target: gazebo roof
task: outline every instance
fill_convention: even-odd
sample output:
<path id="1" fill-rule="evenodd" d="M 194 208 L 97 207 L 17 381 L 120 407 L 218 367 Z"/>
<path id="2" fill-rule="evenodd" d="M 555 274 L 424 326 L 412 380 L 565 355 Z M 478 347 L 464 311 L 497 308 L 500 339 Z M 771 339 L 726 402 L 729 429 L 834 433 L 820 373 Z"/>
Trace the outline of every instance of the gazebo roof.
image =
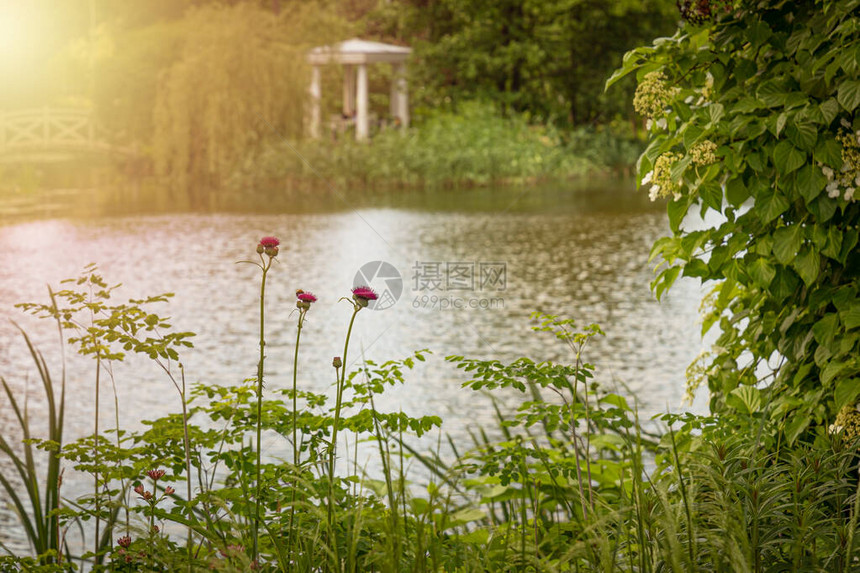
<path id="1" fill-rule="evenodd" d="M 413 50 L 411 48 L 354 38 L 339 43 L 333 46 L 322 46 L 312 49 L 307 56 L 310 64 L 318 65 L 333 62 L 344 64 L 391 63 L 404 63 Z"/>

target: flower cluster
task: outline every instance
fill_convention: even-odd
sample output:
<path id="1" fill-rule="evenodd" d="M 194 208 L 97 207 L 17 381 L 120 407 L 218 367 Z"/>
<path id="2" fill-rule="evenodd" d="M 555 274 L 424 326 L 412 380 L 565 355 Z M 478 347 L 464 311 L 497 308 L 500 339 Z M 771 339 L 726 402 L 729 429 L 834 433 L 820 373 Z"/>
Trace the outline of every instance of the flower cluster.
<path id="1" fill-rule="evenodd" d="M 261 239 L 256 249 L 257 254 L 262 254 L 264 253 L 270 257 L 274 257 L 278 255 L 280 241 L 276 237 L 270 236 L 266 236 Z"/>
<path id="2" fill-rule="evenodd" d="M 646 74 L 636 89 L 633 102 L 634 108 L 640 115 L 653 120 L 662 117 L 665 113 L 665 109 L 669 103 L 679 92 L 679 88 L 671 88 L 667 86 L 665 77 L 662 72 L 657 71 Z"/>
<path id="3" fill-rule="evenodd" d="M 709 140 L 705 140 L 693 146 L 690 152 L 692 163 L 699 166 L 705 166 L 717 163 L 718 159 L 716 154 L 717 146 L 715 143 Z"/>
<path id="4" fill-rule="evenodd" d="M 143 485 L 139 484 L 134 487 L 134 491 L 139 497 L 145 501 L 149 502 L 153 498 L 153 494 L 149 491 L 145 491 Z"/>
<path id="5" fill-rule="evenodd" d="M 642 181 L 642 184 L 651 184 L 649 192 L 649 198 L 653 201 L 660 197 L 671 197 L 677 200 L 681 198 L 680 186 L 671 179 L 671 169 L 673 164 L 683 157 L 679 154 L 671 152 L 667 152 L 658 157 L 652 171 L 646 174 Z"/>
<path id="6" fill-rule="evenodd" d="M 828 166 L 821 166 L 822 172 L 828 180 L 826 190 L 829 197 L 834 199 L 841 196 L 846 201 L 851 202 L 857 200 L 857 192 L 860 187 L 860 130 L 853 133 L 847 130 L 842 130 L 836 137 L 842 147 L 842 155 L 843 165 L 838 173 Z M 850 127 L 848 121 L 843 123 Z"/>
<path id="7" fill-rule="evenodd" d="M 860 410 L 858 410 L 856 405 L 846 405 L 839 411 L 833 424 L 830 425 L 829 430 L 832 433 L 840 433 L 844 441 L 849 442 L 853 442 L 856 438 L 860 437 Z"/>

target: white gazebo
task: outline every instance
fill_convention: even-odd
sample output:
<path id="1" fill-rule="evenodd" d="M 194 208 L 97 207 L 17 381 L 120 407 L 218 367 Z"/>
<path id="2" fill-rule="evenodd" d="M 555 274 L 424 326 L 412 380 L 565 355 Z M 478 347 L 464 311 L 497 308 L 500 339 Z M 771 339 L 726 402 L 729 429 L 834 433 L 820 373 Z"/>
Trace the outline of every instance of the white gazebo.
<path id="1" fill-rule="evenodd" d="M 409 126 L 409 113 L 407 87 L 405 77 L 405 62 L 412 51 L 411 48 L 363 40 L 354 38 L 332 46 L 323 46 L 315 48 L 308 53 L 308 60 L 312 67 L 312 73 L 310 89 L 311 109 L 309 128 L 311 137 L 318 138 L 320 134 L 321 110 L 321 97 L 320 66 L 335 62 L 344 66 L 343 104 L 343 115 L 347 118 L 355 117 L 356 139 L 361 140 L 367 139 L 369 131 L 367 64 L 386 63 L 392 65 L 393 70 L 390 100 L 390 113 L 393 118 L 399 119 L 401 127 Z"/>

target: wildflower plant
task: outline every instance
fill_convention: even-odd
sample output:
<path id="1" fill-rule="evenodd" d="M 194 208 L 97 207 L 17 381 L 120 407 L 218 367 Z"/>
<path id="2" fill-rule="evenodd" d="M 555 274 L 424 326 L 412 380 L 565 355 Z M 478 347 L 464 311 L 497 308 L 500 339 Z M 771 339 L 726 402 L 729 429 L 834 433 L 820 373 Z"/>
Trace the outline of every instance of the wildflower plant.
<path id="1" fill-rule="evenodd" d="M 258 553 L 261 496 L 262 492 L 261 485 L 262 418 L 263 399 L 265 348 L 265 295 L 267 275 L 278 254 L 280 242 L 275 236 L 265 236 L 259 242 L 256 248 L 260 261 L 243 261 L 259 267 L 262 273 L 260 290 L 259 331 L 259 357 L 258 361 L 256 394 L 257 399 L 256 436 L 256 450 L 255 507 L 252 525 L 252 533 L 253 543 L 252 558 L 256 560 Z"/>

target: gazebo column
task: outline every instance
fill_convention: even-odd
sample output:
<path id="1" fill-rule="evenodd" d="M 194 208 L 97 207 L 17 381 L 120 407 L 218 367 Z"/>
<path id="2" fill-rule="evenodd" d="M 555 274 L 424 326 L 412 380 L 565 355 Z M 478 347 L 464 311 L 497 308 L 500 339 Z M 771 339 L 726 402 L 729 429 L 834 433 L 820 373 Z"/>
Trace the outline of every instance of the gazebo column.
<path id="1" fill-rule="evenodd" d="M 309 90 L 311 110 L 309 125 L 309 133 L 311 138 L 320 138 L 321 102 L 321 91 L 320 70 L 319 66 L 315 65 L 312 68 L 311 82 Z"/>
<path id="2" fill-rule="evenodd" d="M 405 128 L 409 126 L 410 119 L 409 115 L 408 94 L 405 73 L 405 64 L 392 64 L 393 71 L 392 78 L 390 100 L 390 113 L 393 118 L 399 118 L 401 127 Z"/>
<path id="3" fill-rule="evenodd" d="M 368 88 L 367 69 L 366 64 L 362 63 L 357 66 L 356 91 L 356 105 L 357 109 L 356 124 L 356 140 L 364 140 L 368 138 L 369 130 L 368 103 Z"/>
<path id="4" fill-rule="evenodd" d="M 346 64 L 344 68 L 343 95 L 343 116 L 347 118 L 351 118 L 356 110 L 356 79 L 354 66 Z"/>

